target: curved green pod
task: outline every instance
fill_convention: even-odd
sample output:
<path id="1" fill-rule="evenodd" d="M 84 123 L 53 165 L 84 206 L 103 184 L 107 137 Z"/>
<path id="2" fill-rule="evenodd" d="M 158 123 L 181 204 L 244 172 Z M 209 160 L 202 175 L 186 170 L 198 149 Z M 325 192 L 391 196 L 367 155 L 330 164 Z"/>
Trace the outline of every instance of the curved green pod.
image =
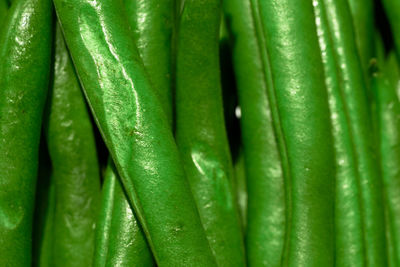
<path id="1" fill-rule="evenodd" d="M 175 24 L 175 0 L 124 0 L 126 10 L 136 45 L 150 79 L 154 87 L 170 123 L 172 123 L 172 63 L 173 35 Z"/>
<path id="2" fill-rule="evenodd" d="M 357 169 L 357 165 L 350 126 L 350 122 L 346 110 L 341 91 L 342 87 L 342 83 L 340 82 L 337 63 L 332 42 L 331 32 L 329 28 L 323 1 L 317 0 L 314 3 L 314 7 L 316 19 L 317 31 L 319 39 L 322 59 L 324 64 L 325 78 L 331 114 L 331 120 L 335 151 L 336 169 L 335 192 L 335 266 L 366 266 L 366 260 L 363 228 L 361 210 L 360 192 L 358 183 L 360 176 Z"/>
<path id="3" fill-rule="evenodd" d="M 20 0 L 15 2 L 1 28 L 0 39 L 0 167 L 0 187 L 8 190 L 0 190 L 0 266 L 27 266 L 31 264 L 31 249 L 32 224 L 34 205 L 34 196 L 38 166 L 39 143 L 40 137 L 42 114 L 47 92 L 48 81 L 50 66 L 52 15 L 50 0 Z"/>
<path id="4" fill-rule="evenodd" d="M 312 1 L 279 0 L 269 1 L 252 0 L 254 13 L 259 15 L 261 28 L 258 32 L 260 47 L 264 50 L 261 54 L 266 74 L 267 88 L 274 128 L 276 133 L 284 177 L 286 210 L 286 226 L 284 250 L 282 261 L 282 266 L 330 266 L 334 264 L 334 217 L 333 188 L 335 175 L 334 166 L 334 155 L 327 94 L 324 80 L 322 60 L 320 54 L 315 52 L 319 50 L 314 18 Z"/>
<path id="5" fill-rule="evenodd" d="M 134 209 L 156 261 L 159 266 L 215 266 L 215 261 L 208 244 L 178 153 L 167 117 L 146 73 L 143 63 L 134 44 L 133 37 L 125 23 L 126 19 L 122 11 L 122 2 L 109 0 L 100 1 L 78 0 L 54 0 L 56 11 L 61 23 L 62 29 L 76 69 L 97 124 L 118 171 L 128 198 Z"/>
<path id="6" fill-rule="evenodd" d="M 388 238 L 390 241 L 388 245 L 389 256 L 390 262 L 389 266 L 400 266 L 400 199 L 399 195 L 400 187 L 400 130 L 400 120 L 399 116 L 400 112 L 400 103 L 397 93 L 400 77 L 395 54 L 391 53 L 386 62 L 382 62 L 383 66 L 381 70 L 374 74 L 373 81 L 373 85 L 376 107 L 376 112 L 380 154 L 382 169 L 382 174 L 385 197 L 385 204 L 387 215 Z"/>
<path id="7" fill-rule="evenodd" d="M 54 220 L 52 224 L 52 251 L 51 262 L 53 266 L 91 266 L 94 247 L 94 230 L 100 199 L 100 176 L 93 130 L 83 93 L 82 92 L 59 26 L 57 26 L 55 37 L 55 48 L 54 75 L 52 87 L 49 93 L 48 106 L 46 112 L 45 129 L 50 157 L 52 165 L 52 178 L 54 185 L 55 195 Z"/>
<path id="8" fill-rule="evenodd" d="M 102 197 L 101 210 L 96 231 L 96 243 L 93 266 L 155 266 L 152 255 L 148 246 L 146 240 L 130 205 L 121 186 L 118 175 L 113 162 L 109 160 L 105 174 L 102 191 Z"/>
<path id="9" fill-rule="evenodd" d="M 211 248 L 219 266 L 245 266 L 244 249 L 240 225 L 240 218 L 236 201 L 231 184 L 233 177 L 233 169 L 224 120 L 219 65 L 219 32 L 221 17 L 221 4 L 219 0 L 202 1 L 192 0 L 185 0 L 180 18 L 177 45 L 176 112 L 176 139 L 186 172 L 200 215 L 201 220 Z"/>
<path id="10" fill-rule="evenodd" d="M 374 56 L 375 52 L 375 44 L 374 40 L 375 34 L 374 35 L 375 29 L 374 4 L 374 0 L 348 0 L 349 5 L 352 16 L 352 21 L 354 26 L 354 30 L 355 38 L 360 58 L 362 68 L 364 72 L 364 78 L 369 82 L 369 68 L 371 64 L 371 60 Z"/>
<path id="11" fill-rule="evenodd" d="M 372 124 L 369 117 L 368 104 L 366 100 L 366 87 L 359 58 L 356 53 L 357 49 L 352 28 L 347 26 L 351 23 L 351 15 L 349 11 L 348 5 L 345 0 L 324 0 L 323 3 L 326 10 L 328 25 L 331 32 L 331 36 L 335 57 L 337 61 L 336 65 L 339 73 L 341 90 L 344 101 L 344 108 L 346 112 L 350 133 L 352 137 L 353 145 L 359 177 L 358 185 L 360 192 L 361 211 L 365 249 L 366 262 L 368 266 L 385 266 L 386 262 L 385 235 L 385 230 L 381 178 L 379 174 L 379 167 L 377 154 L 375 151 L 375 147 Z"/>
<path id="12" fill-rule="evenodd" d="M 246 232 L 246 245 L 247 261 L 249 266 L 280 266 L 283 254 L 283 249 L 285 237 L 285 189 L 281 161 L 272 120 L 271 109 L 267 93 L 267 74 L 260 56 L 263 49 L 255 29 L 261 30 L 258 12 L 253 12 L 251 1 L 232 0 L 224 2 L 224 9 L 227 19 L 228 27 L 232 30 L 233 50 L 233 60 L 238 90 L 239 100 L 241 111 L 241 129 L 248 195 L 247 225 Z"/>

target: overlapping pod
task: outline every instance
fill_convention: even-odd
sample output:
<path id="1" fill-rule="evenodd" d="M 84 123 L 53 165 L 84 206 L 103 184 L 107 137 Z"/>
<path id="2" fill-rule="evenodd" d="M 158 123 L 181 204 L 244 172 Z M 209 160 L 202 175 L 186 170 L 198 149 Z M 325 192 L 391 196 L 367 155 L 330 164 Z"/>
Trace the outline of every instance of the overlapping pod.
<path id="1" fill-rule="evenodd" d="M 94 266 L 141 266 L 145 267 L 150 266 L 155 266 L 153 258 L 142 231 L 124 192 L 114 165 L 110 158 L 108 163 L 104 178 L 102 199 L 101 212 L 96 231 L 96 245 L 94 257 Z"/>
<path id="2" fill-rule="evenodd" d="M 382 58 L 378 59 L 378 71 L 374 73 L 373 82 L 374 101 L 376 105 L 377 128 L 383 181 L 386 213 L 386 218 L 388 253 L 388 258 L 389 266 L 400 266 L 400 194 L 399 196 L 400 189 L 400 128 L 400 106 L 399 97 L 397 93 L 400 78 L 400 74 L 397 61 L 394 53 L 392 52 L 386 61 Z"/>
<path id="3" fill-rule="evenodd" d="M 176 98 L 176 138 L 179 150 L 182 156 L 183 164 L 199 211 L 200 217 L 210 245 L 219 266 L 245 266 L 244 248 L 240 225 L 240 218 L 235 196 L 231 184 L 233 177 L 233 170 L 224 119 L 219 64 L 219 33 L 221 17 L 221 0 L 198 1 L 194 0 L 185 0 L 179 20 L 177 47 Z"/>
<path id="4" fill-rule="evenodd" d="M 54 202 L 54 216 L 51 228 L 51 266 L 91 266 L 94 250 L 94 234 L 95 222 L 98 212 L 100 197 L 100 175 L 93 129 L 83 94 L 63 38 L 61 30 L 58 25 L 55 36 L 55 52 L 53 84 L 49 94 L 45 125 L 48 146 L 52 167 L 51 181 L 54 185 L 55 195 Z"/>
<path id="5" fill-rule="evenodd" d="M 276 168 L 273 174 L 277 181 L 282 181 L 279 173 L 282 168 L 285 199 L 285 223 L 283 251 L 280 255 L 272 257 L 274 263 L 269 263 L 267 259 L 259 262 L 265 266 L 329 266 L 333 264 L 334 249 L 333 220 L 333 202 L 334 162 L 329 115 L 328 102 L 323 75 L 320 71 L 322 64 L 320 55 L 314 52 L 318 50 L 318 42 L 314 21 L 310 20 L 313 16 L 312 1 L 265 1 L 251 0 L 250 5 L 255 28 L 265 83 L 274 131 L 269 131 L 276 136 L 278 153 L 272 166 Z M 276 223 L 280 235 L 282 235 L 282 221 Z M 272 187 L 279 192 L 279 182 Z M 269 201 L 281 201 L 277 196 Z M 279 253 L 281 245 L 276 245 L 275 249 Z M 267 143 L 273 147 L 273 141 Z M 267 113 L 265 117 L 268 126 Z"/>
<path id="6" fill-rule="evenodd" d="M 382 188 L 374 145 L 373 131 L 369 115 L 366 94 L 366 87 L 361 65 L 358 55 L 352 27 L 348 27 L 352 22 L 348 4 L 345 0 L 316 0 L 313 5 L 316 13 L 322 54 L 324 59 L 326 81 L 330 98 L 331 118 L 335 137 L 336 161 L 337 170 L 335 212 L 336 248 L 336 265 L 341 266 L 385 266 L 386 262 L 384 215 L 383 210 Z"/>
<path id="7" fill-rule="evenodd" d="M 267 74 L 260 56 L 264 48 L 256 32 L 261 27 L 258 12 L 252 8 L 252 3 L 248 0 L 233 0 L 223 2 L 228 26 L 232 33 L 233 45 L 233 62 L 238 90 L 239 102 L 241 109 L 241 130 L 247 182 L 248 200 L 246 238 L 246 245 L 247 261 L 249 266 L 280 266 L 282 258 L 285 235 L 285 196 L 284 181 L 280 156 L 273 125 L 270 105 L 267 93 Z"/>
<path id="8" fill-rule="evenodd" d="M 331 32 L 328 25 L 326 13 L 323 3 L 314 0 L 314 5 L 317 29 L 320 44 L 322 59 L 324 64 L 325 78 L 327 88 L 331 118 L 332 130 L 336 155 L 335 210 L 335 246 L 336 244 L 335 257 L 337 266 L 365 266 L 365 249 L 361 208 L 359 184 L 359 177 L 355 153 L 352 146 L 353 144 L 349 123 L 345 107 L 345 99 L 342 98 L 341 89 L 341 84 L 339 80 L 340 75 L 337 71 L 337 63 L 335 59 L 334 48 L 331 39 Z"/>
<path id="9" fill-rule="evenodd" d="M 31 251 L 32 221 L 34 206 L 34 195 L 38 165 L 39 143 L 43 108 L 46 98 L 49 75 L 52 33 L 52 23 L 51 0 L 19 0 L 14 2 L 0 30 L 0 158 L 0 187 L 4 189 L 0 191 L 0 266 L 29 266 L 31 262 Z"/>
<path id="10" fill-rule="evenodd" d="M 140 1 L 124 0 L 125 9 L 138 51 L 162 105 L 172 127 L 172 85 L 171 81 L 172 63 L 172 37 L 174 25 L 175 0 L 163 1 Z M 100 225 L 96 232 L 96 239 L 95 266 L 105 266 L 117 264 L 139 266 L 154 266 L 150 250 L 144 238 L 144 234 L 138 225 L 137 219 L 134 215 L 120 186 L 119 178 L 115 172 L 112 161 L 109 160 L 105 186 L 103 190 L 103 198 L 99 221 Z M 129 236 L 120 238 L 119 233 Z M 107 202 L 112 201 L 113 205 Z M 113 236 L 113 232 L 118 233 Z"/>
<path id="11" fill-rule="evenodd" d="M 185 176 L 167 117 L 153 88 L 134 43 L 132 34 L 127 26 L 121 2 L 108 0 L 99 1 L 55 0 L 55 6 L 72 58 L 97 124 L 118 171 L 126 193 L 140 222 L 158 266 L 215 266 L 215 260 L 210 249 L 187 181 Z"/>

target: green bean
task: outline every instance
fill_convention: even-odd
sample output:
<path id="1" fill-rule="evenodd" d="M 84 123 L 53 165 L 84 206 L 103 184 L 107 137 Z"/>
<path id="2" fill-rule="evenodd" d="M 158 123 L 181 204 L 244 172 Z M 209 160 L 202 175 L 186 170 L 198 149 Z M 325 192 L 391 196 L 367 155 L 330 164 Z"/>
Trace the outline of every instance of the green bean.
<path id="1" fill-rule="evenodd" d="M 357 49 L 352 28 L 347 26 L 351 23 L 351 15 L 349 11 L 347 2 L 344 0 L 324 0 L 323 2 L 326 9 L 328 25 L 331 32 L 331 37 L 337 62 L 337 68 L 339 72 L 340 82 L 344 103 L 344 108 L 346 112 L 350 133 L 352 137 L 353 145 L 359 176 L 358 186 L 361 193 L 360 197 L 361 201 L 361 213 L 363 224 L 363 230 L 365 249 L 366 262 L 368 266 L 385 266 L 386 262 L 384 213 L 383 206 L 382 190 L 381 179 L 379 175 L 379 166 L 374 144 L 373 131 L 369 115 L 368 104 L 366 100 L 366 87 L 359 58 L 356 53 Z"/>
<path id="2" fill-rule="evenodd" d="M 383 5 L 388 19 L 390 24 L 391 30 L 393 34 L 394 43 L 398 60 L 400 61 L 400 19 L 399 21 L 400 13 L 400 2 L 396 0 L 382 0 Z"/>
<path id="3" fill-rule="evenodd" d="M 334 258 L 333 210 L 334 158 L 327 94 L 324 80 L 322 60 L 320 54 L 315 52 L 319 49 L 313 10 L 312 1 L 279 0 L 271 1 L 264 1 L 252 0 L 254 13 L 259 13 L 262 29 L 258 34 L 260 46 L 264 51 L 262 57 L 266 75 L 268 97 L 270 102 L 274 128 L 276 132 L 284 177 L 286 204 L 286 228 L 284 250 L 282 261 L 283 266 L 333 266 Z"/>
<path id="4" fill-rule="evenodd" d="M 179 150 L 181 153 L 185 169 L 200 215 L 201 220 L 212 250 L 219 266 L 241 266 L 245 265 L 244 249 L 240 225 L 238 209 L 231 185 L 233 177 L 233 170 L 224 120 L 219 65 L 219 37 L 221 6 L 220 0 L 203 1 L 186 0 L 180 17 L 177 46 L 176 131 L 176 138 Z"/>
<path id="5" fill-rule="evenodd" d="M 172 92 L 171 88 L 172 66 L 172 37 L 174 26 L 174 20 L 175 0 L 165 0 L 161 1 L 155 0 L 124 0 L 125 5 L 131 27 L 137 48 L 142 59 L 145 67 L 167 116 L 172 124 Z"/>
<path id="6" fill-rule="evenodd" d="M 31 249 L 32 224 L 34 205 L 34 196 L 38 166 L 38 156 L 42 114 L 47 92 L 47 88 L 50 66 L 51 38 L 51 0 L 20 0 L 13 3 L 8 15 L 1 28 L 0 39 L 0 167 L 0 187 L 7 190 L 0 190 L 0 266 L 29 266 L 31 262 Z"/>
<path id="7" fill-rule="evenodd" d="M 125 24 L 126 18 L 121 11 L 122 7 L 119 1 L 106 0 L 102 1 L 54 0 L 56 11 L 61 23 L 67 43 L 79 77 L 98 126 L 120 176 L 128 198 L 134 209 L 158 265 L 163 266 L 213 266 L 215 262 L 203 230 L 194 200 L 184 173 L 168 120 L 147 75 L 141 59 L 133 42 L 133 36 Z"/>
<path id="8" fill-rule="evenodd" d="M 267 93 L 267 74 L 260 56 L 265 50 L 256 34 L 256 30 L 262 30 L 257 12 L 253 12 L 251 1 L 233 0 L 224 2 L 224 7 L 229 25 L 233 35 L 233 60 L 238 89 L 239 102 L 241 109 L 241 127 L 248 192 L 248 205 L 246 239 L 247 262 L 251 266 L 280 266 L 282 257 L 285 235 L 285 194 L 281 160 L 271 115 L 271 108 Z"/>
<path id="9" fill-rule="evenodd" d="M 65 45 L 61 30 L 58 25 L 55 36 L 55 55 L 53 84 L 49 95 L 47 115 L 45 122 L 47 142 L 53 169 L 52 174 L 55 193 L 55 211 L 52 227 L 53 234 L 52 247 L 52 266 L 90 266 L 92 262 L 92 257 L 94 250 L 94 230 L 100 196 L 100 176 L 93 130 L 83 94 L 74 70 L 69 54 Z"/>
<path id="10" fill-rule="evenodd" d="M 105 174 L 102 197 L 101 213 L 96 230 L 96 244 L 94 262 L 94 266 L 154 266 L 153 259 L 149 248 L 146 242 L 144 235 L 132 210 L 127 199 L 120 183 L 118 175 L 113 162 L 109 160 Z"/>
<path id="11" fill-rule="evenodd" d="M 390 263 L 389 266 L 400 266 L 400 208 L 400 200 L 399 196 L 400 184 L 400 149 L 400 134 L 399 130 L 400 122 L 400 104 L 397 92 L 400 75 L 395 55 L 396 54 L 392 53 L 388 57 L 387 62 L 383 62 L 383 68 L 374 75 L 374 88 L 377 115 L 380 155 L 382 167 L 382 174 L 385 197 L 385 203 L 387 214 L 388 237 L 390 241 L 388 245 Z"/>
<path id="12" fill-rule="evenodd" d="M 331 113 L 331 120 L 335 151 L 336 167 L 335 200 L 335 266 L 365 266 L 366 262 L 365 257 L 365 249 L 361 213 L 360 192 L 358 183 L 360 176 L 357 170 L 357 165 L 351 132 L 350 131 L 349 119 L 346 113 L 345 101 L 342 97 L 342 84 L 339 79 L 340 75 L 338 68 L 331 36 L 332 33 L 329 28 L 324 3 L 320 0 L 314 1 L 314 7 L 316 18 L 316 22 L 325 73 L 325 79 L 328 93 L 329 105 Z"/>

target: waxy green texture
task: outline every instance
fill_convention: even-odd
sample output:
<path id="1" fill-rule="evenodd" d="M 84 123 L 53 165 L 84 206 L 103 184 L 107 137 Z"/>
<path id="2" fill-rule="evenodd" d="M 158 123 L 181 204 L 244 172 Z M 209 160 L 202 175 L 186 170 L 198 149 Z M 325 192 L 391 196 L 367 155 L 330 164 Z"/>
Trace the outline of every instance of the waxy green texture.
<path id="1" fill-rule="evenodd" d="M 143 233 L 122 188 L 118 175 L 113 162 L 109 160 L 105 174 L 103 188 L 101 210 L 96 231 L 96 245 L 94 257 L 94 266 L 155 266 L 152 255 L 146 241 Z"/>
<path id="2" fill-rule="evenodd" d="M 52 165 L 52 172 L 51 177 L 55 192 L 54 216 L 52 224 L 51 266 L 91 266 L 94 250 L 94 236 L 95 222 L 98 212 L 100 197 L 100 175 L 93 129 L 84 97 L 82 92 L 59 26 L 57 26 L 55 36 L 55 48 L 54 75 L 52 87 L 49 93 L 48 106 L 46 111 L 47 119 L 45 123 L 47 142 Z"/>
<path id="3" fill-rule="evenodd" d="M 176 109 L 176 138 L 179 150 L 182 156 L 184 166 L 200 215 L 209 243 L 219 266 L 245 266 L 244 248 L 240 225 L 240 218 L 236 201 L 231 184 L 233 177 L 233 170 L 224 121 L 219 65 L 219 36 L 221 5 L 219 0 L 198 1 L 194 0 L 186 0 L 180 17 L 177 46 Z"/>
<path id="4" fill-rule="evenodd" d="M 284 250 L 282 261 L 282 266 L 331 266 L 334 262 L 333 199 L 334 171 L 334 157 L 327 94 L 324 80 L 322 60 L 319 53 L 315 53 L 319 48 L 314 18 L 312 1 L 281 0 L 265 1 L 252 0 L 252 6 L 260 19 L 261 29 L 258 34 L 260 48 L 264 49 L 261 55 L 266 75 L 268 97 L 270 104 L 274 127 L 277 137 L 284 177 L 286 210 L 286 226 Z"/>
<path id="5" fill-rule="evenodd" d="M 51 0 L 19 0 L 14 2 L 1 28 L 0 37 L 0 165 L 0 187 L 7 190 L 0 190 L 0 266 L 29 266 L 31 262 L 31 249 L 32 224 L 34 205 L 34 196 L 38 166 L 39 144 L 43 108 L 46 98 L 49 75 L 52 33 L 51 28 Z"/>
<path id="6" fill-rule="evenodd" d="M 239 102 L 241 109 L 241 128 L 244 158 L 246 170 L 248 197 L 246 240 L 247 261 L 249 266 L 280 266 L 283 254 L 283 249 L 285 237 L 285 189 L 281 161 L 273 125 L 270 105 L 267 93 L 267 70 L 264 66 L 260 54 L 266 51 L 262 41 L 261 25 L 258 12 L 249 0 L 233 0 L 224 2 L 224 9 L 226 14 L 228 26 L 232 32 L 233 48 L 233 60 L 238 90 Z M 260 35 L 255 34 L 257 30 Z"/>
<path id="7" fill-rule="evenodd" d="M 372 124 L 369 115 L 366 94 L 366 87 L 361 65 L 357 52 L 357 48 L 352 27 L 348 27 L 352 20 L 348 7 L 348 3 L 344 0 L 323 0 L 322 2 L 326 10 L 327 20 L 333 47 L 344 106 L 343 109 L 346 113 L 355 159 L 358 175 L 358 184 L 360 196 L 363 236 L 365 247 L 365 261 L 368 266 L 385 266 L 386 262 L 385 235 L 384 212 L 383 207 L 382 188 L 378 162 L 375 148 Z"/>
<path id="8" fill-rule="evenodd" d="M 175 6 L 175 0 L 124 0 L 126 11 L 137 48 L 142 59 L 147 72 L 163 107 L 168 119 L 172 124 L 172 115 L 173 111 L 172 104 L 172 63 L 173 42 L 172 38 L 174 30 Z"/>
<path id="9" fill-rule="evenodd" d="M 391 53 L 386 61 L 381 63 L 382 67 L 373 75 L 373 85 L 374 99 L 376 104 L 378 133 L 382 175 L 384 188 L 386 215 L 387 221 L 386 223 L 388 235 L 389 266 L 400 266 L 400 203 L 400 139 L 400 103 L 397 93 L 400 76 L 395 54 Z"/>
<path id="10" fill-rule="evenodd" d="M 326 12 L 323 1 L 317 0 L 314 3 L 317 29 L 325 73 L 325 79 L 328 95 L 335 152 L 336 166 L 335 199 L 335 262 L 336 266 L 366 266 L 363 226 L 361 212 L 361 193 L 359 187 L 359 182 L 360 176 L 357 169 L 357 164 L 350 127 L 350 123 L 345 104 L 346 99 L 342 97 L 343 84 L 340 80 L 341 75 L 338 71 L 337 62 L 332 41 L 331 31 L 328 24 Z"/>
<path id="11" fill-rule="evenodd" d="M 55 5 L 74 64 L 98 126 L 120 176 L 126 193 L 145 234 L 158 266 L 215 266 L 215 261 L 208 244 L 189 185 L 186 179 L 168 120 L 148 77 L 141 59 L 134 44 L 132 35 L 125 23 L 126 19 L 122 12 L 122 2 L 109 0 L 101 1 L 55 0 Z"/>
<path id="12" fill-rule="evenodd" d="M 8 9 L 8 5 L 6 0 L 0 0 L 0 25 L 2 24 L 6 16 Z"/>

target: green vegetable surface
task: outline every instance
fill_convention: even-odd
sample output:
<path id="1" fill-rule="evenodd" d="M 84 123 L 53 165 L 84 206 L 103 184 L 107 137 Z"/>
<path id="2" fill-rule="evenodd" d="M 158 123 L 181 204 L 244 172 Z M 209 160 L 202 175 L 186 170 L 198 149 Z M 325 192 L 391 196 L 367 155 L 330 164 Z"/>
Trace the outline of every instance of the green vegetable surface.
<path id="1" fill-rule="evenodd" d="M 0 0 L 0 266 L 82 266 L 111 267 L 115 266 L 206 267 L 299 267 L 400 267 L 400 3 L 396 0 L 57 0 Z"/>

